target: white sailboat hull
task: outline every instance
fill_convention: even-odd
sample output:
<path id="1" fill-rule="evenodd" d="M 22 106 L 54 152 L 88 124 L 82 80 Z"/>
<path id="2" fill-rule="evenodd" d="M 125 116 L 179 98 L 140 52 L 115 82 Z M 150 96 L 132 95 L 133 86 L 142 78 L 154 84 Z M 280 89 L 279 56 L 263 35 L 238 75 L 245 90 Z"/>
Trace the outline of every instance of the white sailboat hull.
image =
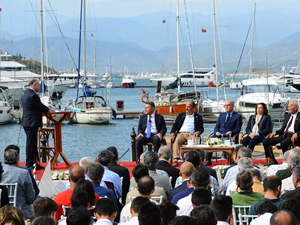
<path id="1" fill-rule="evenodd" d="M 0 101 L 0 124 L 4 124 L 11 123 L 13 119 L 13 114 L 12 109 L 7 102 L 4 102 Z"/>
<path id="2" fill-rule="evenodd" d="M 112 112 L 109 106 L 105 108 L 101 109 L 88 109 L 84 111 L 79 112 L 75 112 L 74 110 L 74 114 L 71 117 L 70 121 L 73 123 L 86 124 L 108 124 L 111 122 L 112 116 Z"/>

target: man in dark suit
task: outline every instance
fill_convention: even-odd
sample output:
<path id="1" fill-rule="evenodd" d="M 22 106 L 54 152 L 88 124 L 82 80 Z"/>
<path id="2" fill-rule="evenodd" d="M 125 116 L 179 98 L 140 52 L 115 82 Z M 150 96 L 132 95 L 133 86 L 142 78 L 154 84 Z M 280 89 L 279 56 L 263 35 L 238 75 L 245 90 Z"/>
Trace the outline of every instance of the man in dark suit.
<path id="1" fill-rule="evenodd" d="M 263 140 L 263 144 L 265 152 L 266 158 L 266 160 L 267 164 L 270 160 L 270 156 L 272 160 L 272 162 L 268 165 L 274 164 L 278 164 L 274 156 L 271 146 L 275 145 L 279 142 L 283 153 L 288 150 L 289 146 L 293 143 L 297 142 L 298 138 L 300 134 L 300 115 L 298 112 L 299 106 L 297 102 L 295 101 L 291 101 L 288 105 L 289 114 L 284 119 L 282 127 L 278 130 L 274 132 L 267 138 Z M 274 136 L 279 135 L 278 138 Z"/>
<path id="2" fill-rule="evenodd" d="M 208 167 L 203 164 L 205 157 L 205 150 L 198 148 L 199 149 L 194 149 L 194 151 L 196 151 L 199 155 L 200 161 L 200 165 L 198 166 L 204 168 L 209 172 L 210 176 L 213 176 L 218 182 L 218 176 L 217 178 L 216 170 L 212 168 Z"/>
<path id="3" fill-rule="evenodd" d="M 42 103 L 39 96 L 37 94 L 39 91 L 40 86 L 38 80 L 34 79 L 29 82 L 29 89 L 25 91 L 24 96 L 23 94 L 22 101 L 23 115 L 21 124 L 23 127 L 26 134 L 26 167 L 32 169 L 34 164 L 35 164 L 38 156 L 37 147 L 37 136 L 38 128 L 42 126 L 42 113 L 53 112 L 49 108 Z M 37 164 L 36 164 L 36 170 L 43 168 Z"/>
<path id="4" fill-rule="evenodd" d="M 285 200 L 288 199 L 293 198 L 295 195 L 300 193 L 300 165 L 298 165 L 294 168 L 293 169 L 293 182 L 295 189 L 291 191 L 285 192 L 287 193 L 282 194 L 281 198 Z"/>
<path id="5" fill-rule="evenodd" d="M 175 195 L 184 191 L 188 188 L 187 183 L 189 181 L 190 177 L 195 169 L 194 165 L 192 163 L 188 162 L 183 162 L 180 167 L 180 171 L 179 173 L 182 178 L 182 183 L 178 186 L 177 187 L 170 190 L 170 198 L 172 201 L 172 199 Z"/>
<path id="6" fill-rule="evenodd" d="M 166 126 L 165 121 L 162 115 L 158 114 L 155 113 L 155 106 L 153 102 L 149 101 L 147 101 L 145 105 L 145 114 L 140 117 L 138 127 L 138 134 L 136 138 L 136 140 L 137 159 L 140 159 L 139 158 L 143 151 L 143 145 L 149 142 L 152 142 L 154 147 L 154 151 L 157 152 L 160 146 L 160 144 L 167 130 Z"/>
<path id="7" fill-rule="evenodd" d="M 217 121 L 216 125 L 214 129 L 214 135 L 211 137 L 227 137 L 231 136 L 232 137 L 240 132 L 242 124 L 242 116 L 234 111 L 234 105 L 233 101 L 229 100 L 227 101 L 226 101 L 224 106 L 226 112 L 220 114 Z M 204 165 L 208 166 L 212 165 L 211 160 L 212 153 L 207 153 L 206 156 L 206 164 Z M 238 142 L 237 141 L 238 137 L 236 140 L 236 144 Z"/>
<path id="8" fill-rule="evenodd" d="M 170 159 L 172 153 L 171 149 L 168 146 L 164 145 L 166 146 L 161 146 L 158 151 L 159 159 L 159 161 L 157 169 L 159 170 L 163 170 L 168 173 L 169 177 L 172 177 L 171 183 L 173 188 L 175 185 L 176 179 L 178 178 L 179 174 L 179 169 L 176 168 L 169 164 L 168 160 Z"/>
<path id="9" fill-rule="evenodd" d="M 204 130 L 202 116 L 194 112 L 195 107 L 195 103 L 192 101 L 188 101 L 186 104 L 186 112 L 184 113 L 180 113 L 177 117 L 170 134 L 170 138 L 173 139 L 175 138 L 173 146 L 174 158 L 173 166 L 178 166 L 178 161 L 180 158 L 180 149 L 181 145 L 187 141 L 189 137 L 193 138 L 196 136 L 200 137 Z"/>
<path id="10" fill-rule="evenodd" d="M 120 178 L 123 177 L 122 190 L 122 202 L 124 205 L 126 201 L 126 197 L 129 190 L 130 181 L 130 177 L 128 169 L 126 167 L 117 164 L 119 160 L 119 154 L 116 148 L 117 147 L 111 146 L 106 149 L 110 151 L 114 154 L 114 156 L 111 163 L 108 169 L 118 174 Z"/>

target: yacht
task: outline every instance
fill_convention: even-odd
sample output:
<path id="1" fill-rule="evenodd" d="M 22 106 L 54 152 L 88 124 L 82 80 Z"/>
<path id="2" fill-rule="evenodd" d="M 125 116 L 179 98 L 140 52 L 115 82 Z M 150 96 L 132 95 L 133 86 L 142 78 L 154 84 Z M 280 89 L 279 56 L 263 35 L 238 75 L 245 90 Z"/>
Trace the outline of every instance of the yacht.
<path id="1" fill-rule="evenodd" d="M 255 113 L 255 107 L 258 103 L 262 102 L 266 104 L 268 108 L 272 121 L 281 121 L 284 117 L 284 113 L 286 110 L 289 100 L 289 99 L 281 95 L 276 81 L 272 79 L 260 78 L 252 79 L 243 80 L 242 83 L 241 95 L 237 100 L 235 104 L 235 111 L 241 112 L 244 118 L 249 119 L 249 117 Z"/>
<path id="2" fill-rule="evenodd" d="M 121 87 L 126 88 L 135 88 L 136 83 L 129 75 L 125 75 L 122 80 L 121 85 Z"/>

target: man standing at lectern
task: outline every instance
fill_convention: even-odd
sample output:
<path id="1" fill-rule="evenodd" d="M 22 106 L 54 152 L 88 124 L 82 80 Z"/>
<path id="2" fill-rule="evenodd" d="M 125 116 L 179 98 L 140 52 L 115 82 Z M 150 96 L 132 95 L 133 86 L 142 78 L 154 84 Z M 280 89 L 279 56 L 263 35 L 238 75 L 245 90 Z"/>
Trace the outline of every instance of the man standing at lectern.
<path id="1" fill-rule="evenodd" d="M 29 89 L 25 91 L 21 101 L 22 101 L 23 115 L 21 124 L 23 127 L 26 134 L 26 167 L 32 169 L 37 160 L 38 155 L 37 148 L 37 138 L 38 128 L 42 126 L 42 113 L 53 112 L 53 110 L 51 110 L 41 102 L 40 98 L 36 93 L 39 92 L 40 86 L 38 80 L 34 79 L 29 82 Z M 37 164 L 36 165 L 36 170 L 42 169 L 43 167 Z"/>
<path id="2" fill-rule="evenodd" d="M 139 160 L 140 155 L 143 153 L 143 145 L 149 142 L 152 142 L 154 147 L 154 151 L 157 152 L 160 147 L 160 144 L 167 130 L 164 118 L 163 116 L 154 112 L 155 110 L 155 106 L 153 102 L 149 101 L 148 100 L 145 104 L 145 114 L 141 116 L 140 117 L 138 127 L 138 134 L 136 138 L 136 143 L 137 159 Z"/>

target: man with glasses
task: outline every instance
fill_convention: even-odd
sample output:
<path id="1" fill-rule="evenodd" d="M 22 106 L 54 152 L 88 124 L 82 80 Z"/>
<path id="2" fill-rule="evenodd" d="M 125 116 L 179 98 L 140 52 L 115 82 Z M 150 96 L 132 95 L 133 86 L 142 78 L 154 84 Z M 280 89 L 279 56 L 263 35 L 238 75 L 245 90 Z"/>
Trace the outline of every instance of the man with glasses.
<path id="1" fill-rule="evenodd" d="M 40 98 L 36 93 L 39 92 L 40 86 L 38 80 L 34 79 L 29 82 L 29 89 L 25 91 L 21 101 L 22 101 L 23 115 L 21 124 L 23 127 L 26 134 L 26 167 L 33 170 L 38 156 L 37 147 L 37 138 L 38 128 L 42 126 L 42 113 L 53 112 L 53 110 L 51 110 L 41 102 Z M 36 163 L 36 168 L 38 170 L 44 168 Z"/>
<path id="2" fill-rule="evenodd" d="M 225 108 L 225 112 L 220 114 L 217 121 L 216 125 L 214 129 L 214 133 L 212 137 L 220 137 L 218 138 L 225 137 L 232 137 L 240 132 L 242 124 L 242 116 L 234 111 L 234 105 L 233 101 L 229 100 L 227 101 L 226 101 L 224 106 Z M 206 156 L 206 164 L 204 165 L 208 166 L 212 165 L 211 159 L 212 155 L 212 153 L 207 153 Z"/>

